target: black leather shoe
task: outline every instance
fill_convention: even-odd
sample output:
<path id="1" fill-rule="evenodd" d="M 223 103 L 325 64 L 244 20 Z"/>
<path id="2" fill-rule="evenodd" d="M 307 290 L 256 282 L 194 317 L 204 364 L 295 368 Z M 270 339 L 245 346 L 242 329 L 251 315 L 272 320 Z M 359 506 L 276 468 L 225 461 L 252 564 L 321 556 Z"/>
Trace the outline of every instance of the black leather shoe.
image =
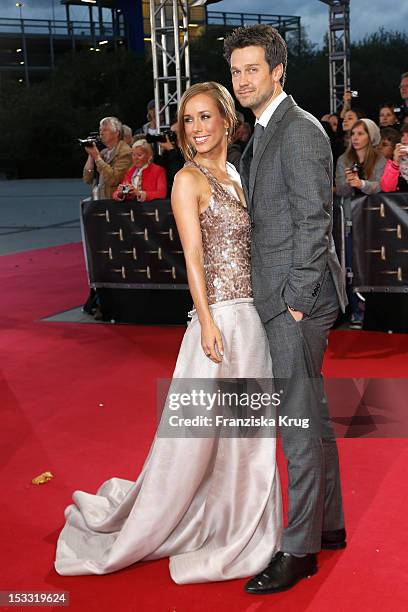
<path id="1" fill-rule="evenodd" d="M 265 570 L 247 582 L 244 588 L 247 593 L 260 595 L 261 594 L 268 594 L 286 590 L 294 586 L 300 579 L 314 575 L 317 571 L 316 554 L 308 554 L 303 557 L 297 557 L 290 555 L 286 555 L 282 552 L 278 552 Z"/>
<path id="2" fill-rule="evenodd" d="M 346 547 L 346 532 L 344 528 L 336 530 L 330 531 L 324 531 L 322 534 L 321 548 L 325 550 L 333 550 L 342 549 Z"/>

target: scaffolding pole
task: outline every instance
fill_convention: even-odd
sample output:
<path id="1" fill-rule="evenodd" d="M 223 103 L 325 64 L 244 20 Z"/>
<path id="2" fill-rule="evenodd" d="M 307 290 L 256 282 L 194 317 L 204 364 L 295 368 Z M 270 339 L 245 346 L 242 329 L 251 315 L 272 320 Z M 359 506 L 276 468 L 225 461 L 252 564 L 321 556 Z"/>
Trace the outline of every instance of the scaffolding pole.
<path id="1" fill-rule="evenodd" d="M 338 112 L 343 107 L 343 96 L 345 91 L 350 90 L 350 0 L 320 0 L 329 6 L 329 63 L 330 85 L 330 109 L 332 113 Z"/>
<path id="2" fill-rule="evenodd" d="M 189 37 L 188 26 L 188 0 L 150 0 L 150 14 L 151 36 L 156 124 L 159 131 L 170 127 L 171 117 L 176 111 L 182 95 L 190 85 Z"/>

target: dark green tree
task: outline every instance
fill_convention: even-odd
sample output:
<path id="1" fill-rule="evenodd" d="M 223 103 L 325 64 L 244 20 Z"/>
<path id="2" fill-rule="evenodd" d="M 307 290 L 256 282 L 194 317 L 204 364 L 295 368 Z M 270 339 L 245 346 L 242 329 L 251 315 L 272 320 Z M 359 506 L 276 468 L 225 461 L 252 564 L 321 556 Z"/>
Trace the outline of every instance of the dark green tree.
<path id="1" fill-rule="evenodd" d="M 16 168 L 19 177 L 63 177 L 80 175 L 85 154 L 77 142 L 77 137 L 84 137 L 91 131 L 97 130 L 101 118 L 110 115 L 116 116 L 136 129 L 145 121 L 147 101 L 152 98 L 151 64 L 124 50 L 117 53 L 93 53 L 85 52 L 66 57 L 49 79 L 27 89 L 11 84 L 2 89 L 0 95 L 0 123 L 3 127 L 0 135 L 1 167 Z"/>

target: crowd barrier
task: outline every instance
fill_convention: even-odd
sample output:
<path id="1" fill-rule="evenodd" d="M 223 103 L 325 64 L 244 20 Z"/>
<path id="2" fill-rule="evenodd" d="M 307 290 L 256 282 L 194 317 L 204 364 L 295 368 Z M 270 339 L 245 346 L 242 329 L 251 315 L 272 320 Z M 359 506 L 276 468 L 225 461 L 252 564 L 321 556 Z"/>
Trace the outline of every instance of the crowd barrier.
<path id="1" fill-rule="evenodd" d="M 86 262 L 90 287 L 104 293 L 104 306 L 112 312 L 112 319 L 134 322 L 179 323 L 185 321 L 187 311 L 191 305 L 191 299 L 189 295 L 184 257 L 169 200 L 158 200 L 146 203 L 118 202 L 111 200 L 84 200 L 81 204 L 81 224 Z M 392 293 L 408 294 L 408 194 L 381 193 L 371 196 L 355 197 L 352 202 L 353 250 L 352 282 L 354 290 L 365 294 Z M 335 198 L 333 210 L 333 235 L 336 249 L 345 277 L 347 273 L 345 249 L 347 229 L 342 198 Z M 123 315 L 123 305 L 127 305 L 127 314 Z M 121 317 L 117 310 L 122 310 Z M 384 301 L 381 306 L 384 311 Z"/>
<path id="2" fill-rule="evenodd" d="M 408 293 L 408 193 L 379 193 L 374 195 L 354 198 L 351 205 L 352 215 L 353 241 L 353 286 L 355 291 L 364 292 Z"/>
<path id="3" fill-rule="evenodd" d="M 187 281 L 184 257 L 169 200 L 156 200 L 148 203 L 130 202 L 119 202 L 112 200 L 102 200 L 88 201 L 84 200 L 81 205 L 82 209 L 81 219 L 89 281 L 92 288 L 109 287 L 148 289 L 187 289 Z"/>
<path id="4" fill-rule="evenodd" d="M 157 200 L 146 203 L 128 201 L 120 202 L 109 200 L 84 200 L 81 204 L 81 226 L 86 263 L 90 287 L 99 291 L 104 319 L 133 323 L 185 323 L 187 312 L 193 304 L 188 289 L 184 257 L 169 200 Z"/>

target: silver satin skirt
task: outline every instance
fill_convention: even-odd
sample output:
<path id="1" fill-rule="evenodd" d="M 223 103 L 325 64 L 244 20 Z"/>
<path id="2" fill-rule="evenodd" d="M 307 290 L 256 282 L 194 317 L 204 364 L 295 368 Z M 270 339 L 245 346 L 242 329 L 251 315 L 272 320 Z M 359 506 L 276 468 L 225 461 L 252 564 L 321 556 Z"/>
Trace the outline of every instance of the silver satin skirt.
<path id="1" fill-rule="evenodd" d="M 73 492 L 73 504 L 65 509 L 66 522 L 58 539 L 55 564 L 56 571 L 62 575 L 107 574 L 141 561 L 170 557 L 170 577 L 179 584 L 227 580 L 256 574 L 264 568 L 279 548 L 282 530 L 282 511 L 280 485 L 276 462 L 276 440 L 275 436 L 246 438 L 226 437 L 160 437 L 156 434 L 142 471 L 135 482 L 114 478 L 104 482 L 95 495 L 80 491 Z M 250 297 L 214 304 L 211 308 L 214 319 L 223 336 L 224 356 L 221 364 L 215 364 L 206 357 L 202 349 L 200 325 L 195 312 L 183 338 L 173 378 L 271 378 L 272 368 L 267 336 Z"/>

